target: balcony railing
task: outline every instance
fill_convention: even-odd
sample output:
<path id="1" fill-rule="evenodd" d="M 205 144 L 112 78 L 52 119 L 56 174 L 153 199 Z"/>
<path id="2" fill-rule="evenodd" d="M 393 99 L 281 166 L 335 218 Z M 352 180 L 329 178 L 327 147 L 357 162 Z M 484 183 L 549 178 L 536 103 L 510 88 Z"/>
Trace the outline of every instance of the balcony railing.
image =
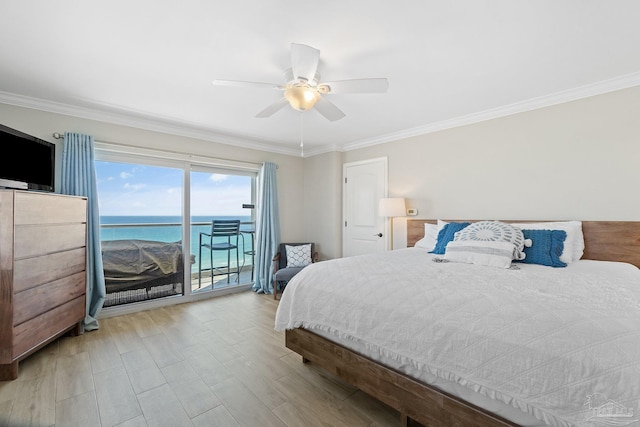
<path id="1" fill-rule="evenodd" d="M 131 239 L 157 241 L 166 242 L 177 242 L 182 240 L 182 223 L 119 223 L 117 224 L 101 224 L 101 241 Z M 255 222 L 241 222 L 242 236 L 239 240 L 240 244 L 239 251 L 241 269 L 252 268 L 253 258 L 250 253 L 254 248 L 254 232 Z M 194 222 L 190 224 L 190 244 L 189 253 L 184 256 L 190 255 L 192 260 L 191 267 L 192 277 L 198 274 L 199 232 L 210 233 L 211 221 L 207 222 Z M 215 253 L 214 258 L 214 264 L 218 265 L 217 260 L 226 265 L 226 253 Z M 203 256 L 202 263 L 203 270 L 210 268 L 210 256 Z M 236 258 L 232 256 L 231 268 L 236 268 Z"/>

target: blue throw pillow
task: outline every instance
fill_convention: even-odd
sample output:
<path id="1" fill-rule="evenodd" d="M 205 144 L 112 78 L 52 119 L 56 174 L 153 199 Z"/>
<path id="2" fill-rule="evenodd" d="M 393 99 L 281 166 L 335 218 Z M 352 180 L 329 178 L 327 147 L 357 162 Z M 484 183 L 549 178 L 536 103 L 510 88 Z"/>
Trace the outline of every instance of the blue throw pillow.
<path id="1" fill-rule="evenodd" d="M 567 236 L 565 230 L 530 230 L 524 229 L 522 231 L 525 239 L 531 239 L 532 243 L 531 247 L 525 247 L 524 252 L 527 256 L 519 262 L 523 263 L 536 264 L 554 267 L 567 267 L 566 263 L 561 261 L 560 258 L 564 248 L 564 243 Z"/>
<path id="2" fill-rule="evenodd" d="M 445 250 L 447 245 L 450 241 L 454 240 L 454 234 L 471 224 L 468 222 L 449 222 L 439 231 L 436 244 L 433 250 L 428 253 L 437 254 L 445 254 Z"/>

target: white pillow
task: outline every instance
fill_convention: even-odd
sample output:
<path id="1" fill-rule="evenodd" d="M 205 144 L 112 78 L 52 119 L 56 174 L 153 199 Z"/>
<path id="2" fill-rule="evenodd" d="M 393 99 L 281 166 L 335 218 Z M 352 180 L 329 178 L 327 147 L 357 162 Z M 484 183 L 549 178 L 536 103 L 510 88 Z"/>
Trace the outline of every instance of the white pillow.
<path id="1" fill-rule="evenodd" d="M 512 242 L 500 241 L 458 240 L 455 240 L 448 243 L 444 256 L 444 259 L 455 262 L 459 262 L 503 268 L 510 268 L 513 254 L 513 246 Z"/>
<path id="2" fill-rule="evenodd" d="M 439 233 L 449 222 L 438 219 L 435 233 L 435 242 L 434 247 L 435 249 L 435 244 L 437 244 L 437 238 L 439 234 Z"/>
<path id="3" fill-rule="evenodd" d="M 287 258 L 287 267 L 303 267 L 312 263 L 311 254 L 311 244 L 306 244 L 304 245 L 285 245 L 286 254 Z"/>
<path id="4" fill-rule="evenodd" d="M 513 223 L 512 225 L 516 226 L 522 229 L 541 230 L 563 230 L 566 232 L 567 236 L 564 243 L 564 249 L 559 259 L 566 264 L 579 260 L 583 256 L 585 247 L 581 221 L 559 221 L 557 222 L 521 223 Z"/>
<path id="5" fill-rule="evenodd" d="M 437 231 L 436 236 L 437 238 L 437 233 L 439 233 L 449 222 L 438 219 L 437 222 Z"/>
<path id="6" fill-rule="evenodd" d="M 510 224 L 499 221 L 478 221 L 455 233 L 454 237 L 454 241 L 503 242 L 509 242 L 512 246 L 512 259 L 517 260 L 521 260 L 525 258 L 524 248 L 525 246 L 525 240 L 521 229 Z M 532 243 L 528 241 L 528 247 Z"/>
<path id="7" fill-rule="evenodd" d="M 424 237 L 414 244 L 415 247 L 419 247 L 427 249 L 428 251 L 432 251 L 435 247 L 437 239 L 438 233 L 438 228 L 436 224 L 426 223 L 424 225 L 425 232 L 424 233 Z"/>

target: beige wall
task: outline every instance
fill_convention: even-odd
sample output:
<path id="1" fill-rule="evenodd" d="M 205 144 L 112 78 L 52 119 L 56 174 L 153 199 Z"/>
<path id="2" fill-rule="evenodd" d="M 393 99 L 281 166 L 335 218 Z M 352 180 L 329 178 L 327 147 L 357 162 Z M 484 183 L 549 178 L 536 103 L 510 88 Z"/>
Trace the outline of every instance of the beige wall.
<path id="1" fill-rule="evenodd" d="M 299 157 L 282 155 L 223 144 L 116 125 L 24 108 L 15 107 L 0 103 L 0 123 L 57 144 L 61 143 L 52 137 L 53 132 L 77 132 L 92 135 L 95 141 L 125 144 L 137 147 L 157 149 L 216 158 L 245 162 L 260 163 L 269 161 L 277 164 L 279 207 L 281 219 L 281 236 L 283 241 L 289 241 L 305 239 L 305 225 L 303 221 L 304 208 L 302 201 L 304 197 L 303 167 L 304 161 Z M 59 148 L 57 152 L 58 158 L 61 151 Z"/>
<path id="2" fill-rule="evenodd" d="M 305 236 L 306 240 L 315 242 L 320 260 L 342 257 L 342 153 L 334 152 L 311 157 L 305 159 L 304 182 L 304 216 Z"/>
<path id="3" fill-rule="evenodd" d="M 427 218 L 520 219 L 640 220 L 640 197 L 638 187 L 640 183 L 640 86 L 619 91 L 453 129 L 346 152 L 344 163 L 384 156 L 389 158 L 389 195 L 408 197 L 408 206 L 419 210 L 418 217 Z"/>

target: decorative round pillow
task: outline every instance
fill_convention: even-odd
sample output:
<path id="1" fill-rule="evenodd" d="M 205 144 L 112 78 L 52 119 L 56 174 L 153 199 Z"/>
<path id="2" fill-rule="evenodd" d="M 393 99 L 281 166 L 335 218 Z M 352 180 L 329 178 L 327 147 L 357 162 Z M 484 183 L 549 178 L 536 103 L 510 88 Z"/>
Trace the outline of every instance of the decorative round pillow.
<path id="1" fill-rule="evenodd" d="M 498 221 L 480 221 L 471 224 L 455 234 L 454 241 L 499 241 L 510 242 L 514 247 L 513 260 L 520 260 L 525 259 L 524 246 L 531 247 L 531 241 L 525 239 L 521 229 L 506 223 Z"/>

